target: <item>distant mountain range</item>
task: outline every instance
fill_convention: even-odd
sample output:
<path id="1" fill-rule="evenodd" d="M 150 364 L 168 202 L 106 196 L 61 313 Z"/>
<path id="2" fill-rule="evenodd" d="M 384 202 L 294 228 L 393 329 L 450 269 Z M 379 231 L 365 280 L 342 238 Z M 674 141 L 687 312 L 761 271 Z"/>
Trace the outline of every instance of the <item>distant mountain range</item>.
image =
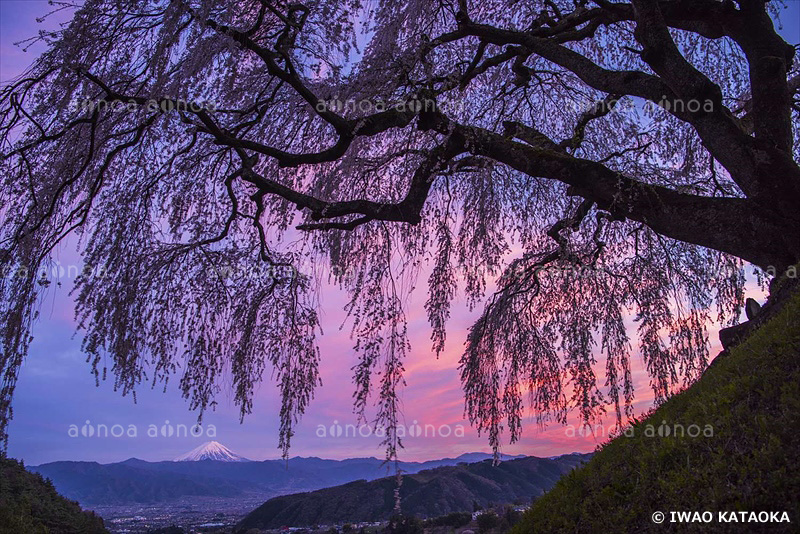
<path id="1" fill-rule="evenodd" d="M 441 516 L 453 512 L 472 511 L 475 504 L 484 507 L 494 504 L 509 503 L 519 499 L 529 501 L 532 497 L 541 495 L 552 487 L 560 477 L 588 459 L 592 454 L 570 454 L 553 458 L 530 457 L 502 462 L 495 467 L 490 460 L 426 470 L 403 477 L 400 491 L 402 512 L 423 517 Z M 243 519 L 237 527 L 235 532 L 245 532 L 250 529 L 273 529 L 285 526 L 299 527 L 350 522 L 378 521 L 388 519 L 394 511 L 396 478 L 392 476 L 370 481 L 360 480 L 339 486 L 306 493 L 280 496 L 270 499 Z"/>
<path id="2" fill-rule="evenodd" d="M 392 468 L 376 458 L 356 458 L 341 460 L 295 457 L 287 460 L 248 461 L 220 444 L 213 442 L 180 457 L 178 461 L 149 462 L 133 458 L 122 462 L 107 464 L 92 462 L 58 461 L 28 468 L 50 479 L 61 494 L 84 505 L 114 505 L 136 503 L 161 503 L 187 496 L 235 497 L 247 494 L 259 496 L 265 500 L 271 497 L 335 486 L 361 479 L 374 480 L 393 473 Z M 486 453 L 468 453 L 455 458 L 447 458 L 422 462 L 399 462 L 399 468 L 407 474 L 442 466 L 454 466 L 460 463 L 481 461 L 492 456 Z M 516 458 L 505 455 L 504 459 Z"/>

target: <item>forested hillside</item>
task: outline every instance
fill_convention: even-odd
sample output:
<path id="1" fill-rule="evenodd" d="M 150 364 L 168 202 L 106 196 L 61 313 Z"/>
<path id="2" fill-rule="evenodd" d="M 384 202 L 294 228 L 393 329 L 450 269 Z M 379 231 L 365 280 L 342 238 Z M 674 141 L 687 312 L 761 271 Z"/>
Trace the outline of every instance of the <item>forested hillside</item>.
<path id="1" fill-rule="evenodd" d="M 84 512 L 76 502 L 68 500 L 57 493 L 51 482 L 37 474 L 26 471 L 22 463 L 10 458 L 0 458 L 0 533 L 39 534 L 107 534 L 102 518 L 90 512 Z"/>
<path id="2" fill-rule="evenodd" d="M 527 501 L 552 487 L 561 476 L 588 459 L 589 455 L 576 454 L 550 459 L 532 457 L 502 462 L 495 467 L 490 460 L 471 464 L 437 468 L 403 476 L 400 491 L 403 513 L 423 517 L 433 517 L 461 511 L 472 511 L 474 506 L 485 507 L 493 504 L 508 503 L 521 499 Z M 396 477 L 387 477 L 369 482 L 362 480 L 339 486 L 311 492 L 277 497 L 269 500 L 246 517 L 238 527 L 243 531 L 252 528 L 278 528 L 282 526 L 296 526 L 386 520 L 391 516 L 395 505 L 394 492 L 396 485 Z"/>

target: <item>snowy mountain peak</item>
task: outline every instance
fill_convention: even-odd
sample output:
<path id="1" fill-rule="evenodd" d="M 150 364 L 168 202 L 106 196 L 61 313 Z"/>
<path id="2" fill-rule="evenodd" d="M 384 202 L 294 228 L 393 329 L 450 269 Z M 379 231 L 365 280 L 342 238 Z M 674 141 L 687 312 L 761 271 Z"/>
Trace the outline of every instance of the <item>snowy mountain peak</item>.
<path id="1" fill-rule="evenodd" d="M 223 445 L 216 441 L 210 441 L 201 445 L 189 452 L 174 459 L 174 461 L 194 461 L 211 460 L 227 462 L 245 462 L 250 460 L 236 454 Z"/>

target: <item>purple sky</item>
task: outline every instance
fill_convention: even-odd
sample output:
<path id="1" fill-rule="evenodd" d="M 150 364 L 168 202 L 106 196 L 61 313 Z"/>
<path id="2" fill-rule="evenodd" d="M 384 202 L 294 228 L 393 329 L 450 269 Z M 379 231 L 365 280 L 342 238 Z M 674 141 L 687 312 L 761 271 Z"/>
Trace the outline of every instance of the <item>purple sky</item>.
<path id="1" fill-rule="evenodd" d="M 137 404 L 113 391 L 113 381 L 101 382 L 97 388 L 74 331 L 71 301 L 67 294 L 71 283 L 68 279 L 61 290 L 51 293 L 42 305 L 42 317 L 36 327 L 30 356 L 23 365 L 14 400 L 14 419 L 10 426 L 9 455 L 36 464 L 58 460 L 120 461 L 133 456 L 148 460 L 171 459 L 209 439 L 216 439 L 236 452 L 252 459 L 277 458 L 278 400 L 273 382 L 265 381 L 259 389 L 253 413 L 240 425 L 237 411 L 226 393 L 221 394 L 216 412 L 207 414 L 205 424 L 215 426 L 215 437 L 149 437 L 149 425 L 193 425 L 196 417 L 181 398 L 174 380 L 165 392 L 142 387 L 137 394 Z M 469 313 L 463 301 L 455 302 L 446 351 L 438 361 L 430 351 L 430 333 L 423 309 L 424 292 L 417 292 L 410 304 L 412 355 L 406 363 L 408 385 L 402 392 L 406 425 L 427 425 L 428 435 L 406 437 L 402 460 L 429 459 L 488 449 L 486 437 L 479 437 L 463 418 L 463 400 L 457 370 L 463 339 L 476 313 Z M 347 326 L 342 330 L 344 294 L 334 287 L 327 287 L 322 294 L 322 326 L 325 334 L 321 342 L 323 384 L 296 431 L 291 455 L 337 458 L 383 455 L 377 437 L 331 437 L 331 425 L 353 424 L 351 366 L 356 362 Z M 58 17 L 39 25 L 34 19 L 53 9 L 43 0 L 0 0 L 0 83 L 19 75 L 42 49 L 38 46 L 25 53 L 13 44 L 57 23 Z M 541 431 L 532 422 L 525 427 L 521 442 L 503 447 L 503 453 L 547 456 L 576 451 L 590 451 L 605 438 L 573 435 L 570 428 L 553 425 Z M 70 424 L 81 428 L 88 421 L 91 426 L 135 425 L 137 437 L 70 437 Z M 783 18 L 785 38 L 791 43 L 800 43 L 800 2 L 791 1 Z M 638 358 L 634 355 L 634 377 L 637 384 L 636 413 L 648 409 L 652 395 Z M 77 261 L 68 243 L 57 257 L 65 266 Z"/>

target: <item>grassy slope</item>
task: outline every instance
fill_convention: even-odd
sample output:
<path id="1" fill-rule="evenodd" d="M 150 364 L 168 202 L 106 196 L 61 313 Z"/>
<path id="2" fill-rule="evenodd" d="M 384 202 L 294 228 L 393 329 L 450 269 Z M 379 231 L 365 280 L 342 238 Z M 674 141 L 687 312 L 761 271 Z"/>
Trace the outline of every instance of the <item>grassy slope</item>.
<path id="1" fill-rule="evenodd" d="M 647 419 L 634 425 L 633 437 L 622 436 L 605 445 L 586 466 L 567 475 L 547 494 L 537 501 L 515 528 L 513 534 L 547 532 L 800 532 L 800 347 L 800 292 L 796 292 L 780 312 L 729 354 L 717 360 L 693 386 L 666 402 Z M 716 523 L 716 512 L 731 510 L 758 511 L 787 511 L 793 523 L 733 525 Z M 647 425 L 658 428 L 664 420 L 669 425 L 714 425 L 714 437 L 645 437 Z M 651 519 L 653 511 L 713 511 L 714 524 L 654 524 Z"/>
<path id="2" fill-rule="evenodd" d="M 8 458 L 0 458 L 0 533 L 17 534 L 107 534 L 102 519 L 91 513 L 82 511 L 78 503 L 66 499 L 58 494 L 50 481 L 37 474 L 26 471 L 20 462 Z"/>

